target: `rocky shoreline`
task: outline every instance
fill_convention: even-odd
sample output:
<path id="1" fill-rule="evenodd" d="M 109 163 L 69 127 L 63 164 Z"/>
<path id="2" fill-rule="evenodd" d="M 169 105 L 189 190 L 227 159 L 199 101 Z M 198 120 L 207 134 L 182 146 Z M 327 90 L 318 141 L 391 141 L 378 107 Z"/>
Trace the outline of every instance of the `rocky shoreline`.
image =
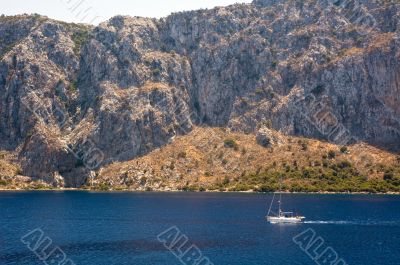
<path id="1" fill-rule="evenodd" d="M 201 191 L 193 191 L 171 190 L 154 190 L 150 191 L 142 190 L 106 190 L 108 191 L 102 190 L 93 189 L 71 188 L 63 188 L 41 189 L 12 189 L 0 188 L 0 192 L 28 192 L 32 191 L 49 192 L 72 191 L 85 192 L 116 193 L 114 192 L 141 193 L 149 193 L 153 192 L 158 193 L 239 193 L 237 194 L 243 193 L 266 194 L 274 193 L 272 192 L 259 192 L 251 190 L 249 191 L 207 191 L 209 190 Z M 314 195 L 312 194 L 319 195 L 400 195 L 400 192 L 373 193 L 363 192 L 332 192 L 323 191 L 319 192 L 280 192 L 283 194 L 297 194 Z"/>

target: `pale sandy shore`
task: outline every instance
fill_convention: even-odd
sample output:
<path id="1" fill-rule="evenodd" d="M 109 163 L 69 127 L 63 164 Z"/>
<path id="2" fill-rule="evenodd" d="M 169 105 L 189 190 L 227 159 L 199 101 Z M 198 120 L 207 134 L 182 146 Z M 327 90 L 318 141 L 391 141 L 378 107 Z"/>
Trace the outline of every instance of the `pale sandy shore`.
<path id="1" fill-rule="evenodd" d="M 39 191 L 47 192 L 70 191 L 94 192 L 109 193 L 121 192 L 144 193 L 149 193 L 153 192 L 164 193 L 245 193 L 249 194 L 253 193 L 258 194 L 264 194 L 262 193 L 268 194 L 273 192 L 258 192 L 250 190 L 250 191 L 201 191 L 203 192 L 198 191 L 194 191 L 170 190 L 154 190 L 150 191 L 138 190 L 108 190 L 106 191 L 102 190 L 90 189 L 68 188 L 43 189 L 8 189 L 3 187 L 0 188 L 0 192 L 16 192 Z M 283 194 L 295 194 L 316 195 L 400 195 L 400 192 L 375 193 L 361 192 L 332 192 L 325 191 L 321 192 L 280 192 Z"/>

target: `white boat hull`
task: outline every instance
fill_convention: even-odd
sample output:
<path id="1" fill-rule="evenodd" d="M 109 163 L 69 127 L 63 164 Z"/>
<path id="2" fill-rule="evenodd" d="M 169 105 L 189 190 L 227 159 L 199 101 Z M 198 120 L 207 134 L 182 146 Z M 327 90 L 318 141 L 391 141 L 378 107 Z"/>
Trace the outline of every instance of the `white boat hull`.
<path id="1" fill-rule="evenodd" d="M 300 223 L 306 218 L 302 217 L 280 217 L 268 216 L 266 217 L 267 221 L 268 221 L 273 224 L 280 223 Z"/>

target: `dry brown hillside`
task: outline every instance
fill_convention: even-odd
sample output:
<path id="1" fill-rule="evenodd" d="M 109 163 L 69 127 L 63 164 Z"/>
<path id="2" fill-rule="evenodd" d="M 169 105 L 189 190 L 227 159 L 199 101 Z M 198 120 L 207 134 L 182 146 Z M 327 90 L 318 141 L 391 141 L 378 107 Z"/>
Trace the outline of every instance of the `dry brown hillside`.
<path id="1" fill-rule="evenodd" d="M 30 181 L 30 178 L 26 178 L 21 176 L 20 177 L 21 171 L 20 165 L 14 162 L 15 158 L 13 154 L 9 152 L 5 151 L 0 151 L 0 189 L 6 188 L 9 189 L 18 186 L 23 186 L 24 181 Z"/>
<path id="2" fill-rule="evenodd" d="M 20 163 L 16 154 L 15 153 L 3 150 L 0 150 L 0 190 L 21 190 L 44 189 L 50 189 L 55 188 L 54 186 L 45 180 L 31 177 L 23 175 Z"/>
<path id="3" fill-rule="evenodd" d="M 17 165 L 13 164 L 10 162 L 11 154 L 5 151 L 0 151 L 0 177 L 12 176 L 16 175 L 19 169 Z"/>
<path id="4" fill-rule="evenodd" d="M 353 185 L 364 185 L 365 191 L 369 191 L 364 183 L 381 182 L 388 171 L 392 170 L 396 176 L 397 172 L 398 159 L 396 155 L 378 149 L 363 143 L 358 144 L 345 148 L 325 142 L 304 138 L 283 136 L 276 132 L 271 132 L 275 143 L 266 148 L 256 143 L 256 135 L 231 132 L 223 128 L 202 128 L 198 127 L 188 135 L 176 137 L 171 144 L 156 150 L 147 155 L 131 161 L 112 164 L 100 171 L 97 177 L 92 180 L 92 186 L 106 190 L 112 187 L 118 189 L 147 190 L 205 190 L 259 190 L 268 185 L 275 183 L 278 176 L 283 177 L 288 190 L 295 191 L 294 187 L 300 187 L 298 191 L 321 191 L 333 189 L 337 183 L 329 179 L 331 174 L 334 179 L 348 179 L 357 183 Z M 317 187 L 326 181 L 330 188 Z M 345 191 L 338 187 L 338 191 Z M 344 183 L 351 186 L 351 183 Z"/>

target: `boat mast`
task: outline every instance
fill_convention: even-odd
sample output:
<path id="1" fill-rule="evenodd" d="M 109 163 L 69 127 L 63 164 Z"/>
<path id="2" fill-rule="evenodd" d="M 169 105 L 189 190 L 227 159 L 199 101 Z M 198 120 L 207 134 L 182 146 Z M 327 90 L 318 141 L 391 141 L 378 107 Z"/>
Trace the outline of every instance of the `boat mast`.
<path id="1" fill-rule="evenodd" d="M 281 215 L 282 210 L 281 212 L 281 206 L 282 192 L 281 194 L 282 186 L 282 175 L 280 179 L 279 195 L 279 205 L 278 203 L 279 207 L 279 218 Z"/>
<path id="2" fill-rule="evenodd" d="M 275 198 L 276 192 L 274 192 L 273 195 L 273 197 L 270 205 L 269 208 L 267 215 L 267 216 L 271 216 L 270 215 L 273 205 L 273 203 Z"/>

